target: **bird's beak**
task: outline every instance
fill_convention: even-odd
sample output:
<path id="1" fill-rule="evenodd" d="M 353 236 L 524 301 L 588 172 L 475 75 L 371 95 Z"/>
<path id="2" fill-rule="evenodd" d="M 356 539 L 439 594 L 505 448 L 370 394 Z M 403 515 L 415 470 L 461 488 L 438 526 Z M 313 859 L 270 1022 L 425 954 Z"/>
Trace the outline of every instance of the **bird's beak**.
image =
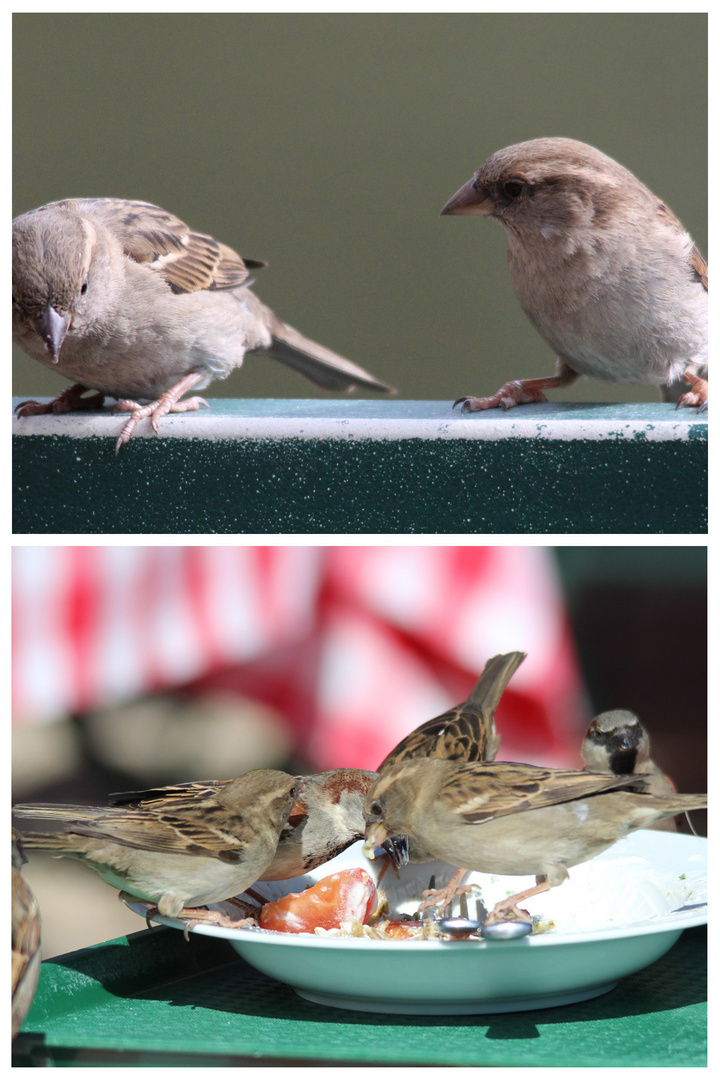
<path id="1" fill-rule="evenodd" d="M 287 824 L 294 828 L 307 819 L 309 812 L 304 797 L 304 789 L 301 784 L 301 788 L 288 816 Z"/>
<path id="2" fill-rule="evenodd" d="M 58 363 L 60 349 L 70 323 L 71 318 L 70 314 L 60 315 L 49 302 L 44 313 L 34 321 L 35 329 L 43 341 L 47 350 L 51 355 L 54 363 Z"/>
<path id="3" fill-rule="evenodd" d="M 373 859 L 375 850 L 381 847 L 389 835 L 383 823 L 375 822 L 377 823 L 369 823 L 366 828 L 365 839 L 362 850 L 363 854 L 369 859 Z"/>
<path id="4" fill-rule="evenodd" d="M 455 193 L 442 209 L 441 215 L 491 214 L 492 210 L 491 202 L 482 187 L 477 186 L 474 177 Z"/>
<path id="5" fill-rule="evenodd" d="M 383 845 L 383 848 L 390 857 L 397 870 L 409 862 L 409 854 L 408 837 L 403 835 L 388 838 Z"/>

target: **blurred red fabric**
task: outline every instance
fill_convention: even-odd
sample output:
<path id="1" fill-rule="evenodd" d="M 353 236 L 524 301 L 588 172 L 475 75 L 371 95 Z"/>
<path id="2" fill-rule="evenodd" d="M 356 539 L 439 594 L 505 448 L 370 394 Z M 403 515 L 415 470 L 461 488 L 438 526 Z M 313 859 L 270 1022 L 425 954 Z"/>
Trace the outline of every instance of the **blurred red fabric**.
<path id="1" fill-rule="evenodd" d="M 149 546 L 17 547 L 13 553 L 13 699 L 15 722 L 41 722 L 127 700 L 152 691 L 183 687 L 190 694 L 222 687 L 273 706 L 286 720 L 299 758 L 317 770 L 339 766 L 375 768 L 388 751 L 414 727 L 465 699 L 488 658 L 517 648 L 529 653 L 503 696 L 496 718 L 502 741 L 499 758 L 580 767 L 579 744 L 589 716 L 552 549 L 534 546 L 277 546 Z"/>

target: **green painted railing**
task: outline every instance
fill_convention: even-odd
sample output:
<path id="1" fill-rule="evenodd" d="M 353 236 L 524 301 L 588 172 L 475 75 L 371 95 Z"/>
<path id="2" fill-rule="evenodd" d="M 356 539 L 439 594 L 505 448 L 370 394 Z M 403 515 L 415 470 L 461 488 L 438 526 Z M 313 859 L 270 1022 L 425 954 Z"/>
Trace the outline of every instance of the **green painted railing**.
<path id="1" fill-rule="evenodd" d="M 448 402 L 422 401 L 212 400 L 210 410 L 162 418 L 158 437 L 143 420 L 129 444 L 115 456 L 115 442 L 125 418 L 104 411 L 14 419 L 14 533 L 364 534 L 703 533 L 707 528 L 707 415 L 665 404 L 546 404 L 468 415 L 453 412 Z"/>

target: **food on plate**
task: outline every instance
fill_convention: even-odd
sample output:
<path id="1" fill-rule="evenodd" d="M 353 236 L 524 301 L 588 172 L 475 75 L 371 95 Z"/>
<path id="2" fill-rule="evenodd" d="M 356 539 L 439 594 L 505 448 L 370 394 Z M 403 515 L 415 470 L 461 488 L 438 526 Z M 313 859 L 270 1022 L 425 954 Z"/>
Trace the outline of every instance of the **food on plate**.
<path id="1" fill-rule="evenodd" d="M 264 905 L 259 918 L 259 925 L 261 929 L 295 933 L 314 933 L 317 928 L 327 929 L 338 928 L 343 922 L 352 921 L 365 924 L 378 906 L 378 892 L 371 876 L 363 868 L 358 867 L 333 873 L 301 893 L 291 893 L 278 900 Z"/>
<path id="2" fill-rule="evenodd" d="M 373 940 L 437 940 L 450 937 L 441 933 L 436 921 L 427 919 L 422 921 L 411 920 L 399 921 L 392 921 L 384 919 L 371 925 L 352 920 L 344 922 L 338 927 L 327 930 L 318 927 L 315 932 L 318 936 L 335 937 L 348 937 L 363 938 Z"/>

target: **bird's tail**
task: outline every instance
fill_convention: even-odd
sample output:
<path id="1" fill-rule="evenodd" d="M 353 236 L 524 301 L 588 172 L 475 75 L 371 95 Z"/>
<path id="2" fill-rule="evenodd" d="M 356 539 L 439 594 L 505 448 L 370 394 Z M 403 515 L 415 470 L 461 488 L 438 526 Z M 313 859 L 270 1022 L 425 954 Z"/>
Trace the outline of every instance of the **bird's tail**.
<path id="1" fill-rule="evenodd" d="M 71 850 L 75 849 L 68 837 L 61 832 L 44 833 L 22 832 L 21 837 L 22 845 L 24 850 L 44 850 L 51 851 L 57 854 L 63 853 L 66 841 Z"/>
<path id="2" fill-rule="evenodd" d="M 707 794 L 670 794 L 668 795 L 651 795 L 653 807 L 658 810 L 658 817 L 673 816 L 695 810 L 707 809 Z"/>
<path id="3" fill-rule="evenodd" d="M 61 822 L 66 822 L 71 819 L 75 821 L 92 818 L 99 812 L 100 808 L 84 805 L 38 803 L 36 804 L 16 804 L 13 808 L 13 813 L 21 817 L 33 819 L 51 819 Z"/>
<path id="4" fill-rule="evenodd" d="M 347 391 L 357 387 L 387 393 L 395 393 L 392 387 L 376 379 L 361 367 L 308 338 L 270 313 L 270 330 L 272 337 L 271 345 L 263 350 L 275 359 L 293 368 L 317 385 L 328 390 Z"/>
<path id="5" fill-rule="evenodd" d="M 489 714 L 493 714 L 508 683 L 514 673 L 526 657 L 526 653 L 518 651 L 505 654 L 500 654 L 488 660 L 480 676 L 472 690 L 467 700 Z"/>

